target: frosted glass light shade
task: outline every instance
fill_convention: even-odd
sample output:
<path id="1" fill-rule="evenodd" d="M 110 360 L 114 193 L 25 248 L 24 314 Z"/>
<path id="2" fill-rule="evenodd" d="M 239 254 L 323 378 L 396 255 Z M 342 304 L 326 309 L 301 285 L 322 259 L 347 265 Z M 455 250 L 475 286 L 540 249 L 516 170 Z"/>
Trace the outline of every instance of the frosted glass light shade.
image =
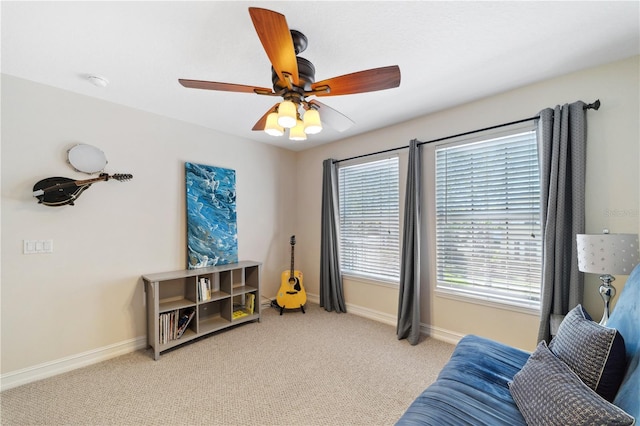
<path id="1" fill-rule="evenodd" d="M 267 117 L 264 131 L 268 134 L 272 136 L 282 136 L 284 133 L 284 128 L 278 124 L 278 113 L 272 111 Z"/>
<path id="2" fill-rule="evenodd" d="M 588 273 L 619 275 L 629 275 L 633 269 L 640 261 L 638 246 L 638 234 L 596 234 L 592 235 L 584 234 L 577 234 L 578 267 L 580 271 Z"/>
<path id="3" fill-rule="evenodd" d="M 303 119 L 304 125 L 304 132 L 307 134 L 316 134 L 322 131 L 322 126 L 319 113 L 316 109 L 310 109 L 305 112 Z"/>
<path id="4" fill-rule="evenodd" d="M 302 141 L 307 139 L 306 132 L 305 134 L 304 128 L 304 124 L 302 120 L 297 120 L 297 124 L 289 130 L 289 139 L 291 140 L 298 141 Z"/>
<path id="5" fill-rule="evenodd" d="M 293 128 L 296 124 L 297 118 L 297 114 L 296 105 L 292 102 L 287 100 L 280 103 L 278 109 L 278 123 L 281 127 L 286 128 Z"/>

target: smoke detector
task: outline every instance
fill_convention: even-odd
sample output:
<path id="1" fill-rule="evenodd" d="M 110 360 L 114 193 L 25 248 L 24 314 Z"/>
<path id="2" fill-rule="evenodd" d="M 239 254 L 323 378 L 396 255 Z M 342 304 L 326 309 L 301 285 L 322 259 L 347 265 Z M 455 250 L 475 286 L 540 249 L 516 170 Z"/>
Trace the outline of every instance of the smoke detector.
<path id="1" fill-rule="evenodd" d="M 89 82 L 98 87 L 104 88 L 105 87 L 109 84 L 109 81 L 105 78 L 101 76 L 95 75 L 88 75 L 87 78 Z"/>

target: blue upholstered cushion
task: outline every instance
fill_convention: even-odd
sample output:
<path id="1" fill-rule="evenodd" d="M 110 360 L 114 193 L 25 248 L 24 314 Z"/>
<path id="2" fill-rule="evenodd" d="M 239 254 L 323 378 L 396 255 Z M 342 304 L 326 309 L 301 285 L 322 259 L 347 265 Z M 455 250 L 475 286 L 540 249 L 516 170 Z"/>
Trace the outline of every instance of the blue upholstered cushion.
<path id="1" fill-rule="evenodd" d="M 621 408 L 626 412 L 633 416 L 638 420 L 640 420 L 640 351 L 631 360 L 627 369 L 627 372 L 620 387 L 617 395 L 613 402 L 617 406 Z"/>
<path id="2" fill-rule="evenodd" d="M 627 370 L 617 395 L 613 403 L 635 417 L 640 424 L 640 264 L 633 269 L 624 287 L 617 298 L 617 302 L 608 322 L 608 326 L 617 329 L 625 338 L 627 361 Z"/>
<path id="3" fill-rule="evenodd" d="M 436 426 L 489 425 L 522 425 L 526 424 L 510 394 L 507 384 L 522 367 L 529 357 L 529 353 L 479 336 L 467 335 L 459 342 L 450 359 L 435 382 L 416 398 L 400 419 L 396 425 L 432 425 Z"/>
<path id="4" fill-rule="evenodd" d="M 633 425 L 635 421 L 632 417 L 619 408 L 604 399 L 589 387 L 563 362 L 554 355 L 543 340 L 539 345 L 520 372 L 515 375 L 513 381 L 509 385 L 512 396 L 528 425 L 547 425 L 551 426 L 560 425 Z"/>
<path id="5" fill-rule="evenodd" d="M 550 343 L 549 348 L 555 355 L 569 366 L 582 380 L 585 384 L 609 401 L 613 401 L 624 376 L 626 368 L 626 359 L 624 339 L 615 329 L 602 326 L 592 320 L 580 305 L 578 305 L 565 316 L 556 335 Z"/>
<path id="6" fill-rule="evenodd" d="M 509 392 L 507 383 L 518 373 L 528 360 L 529 353 L 483 338 L 471 335 L 462 339 L 454 352 L 450 361 L 443 369 L 437 381 L 416 398 L 396 424 L 400 425 L 524 425 L 525 421 Z M 613 404 L 640 420 L 640 264 L 634 270 L 628 279 L 624 288 L 617 298 L 617 303 L 609 319 L 608 326 L 617 329 L 624 336 L 626 350 L 627 370 Z M 563 418 L 558 424 L 568 424 Z M 547 394 L 546 401 L 551 401 Z"/>

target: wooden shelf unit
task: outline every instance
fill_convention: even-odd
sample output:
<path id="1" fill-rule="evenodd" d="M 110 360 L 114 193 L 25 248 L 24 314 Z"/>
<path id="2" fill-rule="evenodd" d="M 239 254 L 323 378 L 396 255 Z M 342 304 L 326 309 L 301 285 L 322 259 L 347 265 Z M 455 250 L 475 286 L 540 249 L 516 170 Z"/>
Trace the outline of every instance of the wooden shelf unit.
<path id="1" fill-rule="evenodd" d="M 158 360 L 162 352 L 208 334 L 239 324 L 254 321 L 259 321 L 261 316 L 260 299 L 261 263 L 253 261 L 242 261 L 237 263 L 217 266 L 143 275 L 147 313 L 147 344 L 154 349 L 154 359 Z M 195 314 L 181 337 L 171 340 L 161 339 L 161 316 L 174 312 L 176 318 L 193 310 Z M 201 279 L 209 280 L 211 292 L 200 292 L 199 285 Z M 241 311 L 235 315 L 233 311 Z"/>

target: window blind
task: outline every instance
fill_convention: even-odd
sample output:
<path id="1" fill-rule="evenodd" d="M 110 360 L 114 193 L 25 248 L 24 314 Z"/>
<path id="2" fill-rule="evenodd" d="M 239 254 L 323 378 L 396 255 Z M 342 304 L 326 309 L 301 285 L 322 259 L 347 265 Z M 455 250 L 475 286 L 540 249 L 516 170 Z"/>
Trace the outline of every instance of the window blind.
<path id="1" fill-rule="evenodd" d="M 342 273 L 390 281 L 399 282 L 399 161 L 397 155 L 390 158 L 353 165 L 339 167 L 339 204 L 340 226 L 340 257 Z"/>
<path id="2" fill-rule="evenodd" d="M 519 305 L 538 307 L 540 298 L 541 269 L 540 206 L 540 184 L 536 135 L 534 130 L 504 137 L 454 146 L 446 146 L 436 149 L 436 252 L 438 287 L 473 296 Z"/>

